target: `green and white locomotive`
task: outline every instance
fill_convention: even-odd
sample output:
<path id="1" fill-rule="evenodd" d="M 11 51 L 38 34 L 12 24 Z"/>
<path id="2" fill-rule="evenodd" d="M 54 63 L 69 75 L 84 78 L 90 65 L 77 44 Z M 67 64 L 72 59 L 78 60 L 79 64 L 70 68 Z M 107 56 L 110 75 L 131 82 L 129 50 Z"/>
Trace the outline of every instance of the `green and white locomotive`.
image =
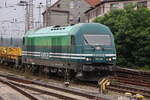
<path id="1" fill-rule="evenodd" d="M 49 72 L 63 73 L 67 70 L 77 77 L 81 78 L 85 78 L 88 79 L 90 75 L 95 76 L 96 76 L 100 73 L 102 69 L 106 69 L 115 64 L 116 60 L 116 51 L 114 42 L 114 38 L 112 33 L 108 27 L 104 25 L 96 23 L 82 23 L 78 24 L 69 26 L 52 26 L 44 28 L 34 30 L 30 31 L 24 36 L 23 41 L 23 50 L 22 63 L 33 67 L 37 67 L 37 66 L 41 69 L 47 70 Z"/>

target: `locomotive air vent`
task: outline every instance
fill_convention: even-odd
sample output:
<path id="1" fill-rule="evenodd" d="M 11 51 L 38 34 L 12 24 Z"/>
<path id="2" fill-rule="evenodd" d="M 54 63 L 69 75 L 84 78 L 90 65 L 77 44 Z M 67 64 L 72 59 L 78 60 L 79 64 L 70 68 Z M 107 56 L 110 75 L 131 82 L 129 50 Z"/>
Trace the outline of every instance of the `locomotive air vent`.
<path id="1" fill-rule="evenodd" d="M 52 27 L 51 31 L 58 30 L 64 30 L 66 28 L 55 28 L 57 27 L 53 28 Z"/>
<path id="2" fill-rule="evenodd" d="M 60 25 L 56 25 L 54 26 L 53 27 L 53 28 L 62 27 Z"/>
<path id="3" fill-rule="evenodd" d="M 70 24 L 70 26 L 76 25 L 74 24 Z"/>

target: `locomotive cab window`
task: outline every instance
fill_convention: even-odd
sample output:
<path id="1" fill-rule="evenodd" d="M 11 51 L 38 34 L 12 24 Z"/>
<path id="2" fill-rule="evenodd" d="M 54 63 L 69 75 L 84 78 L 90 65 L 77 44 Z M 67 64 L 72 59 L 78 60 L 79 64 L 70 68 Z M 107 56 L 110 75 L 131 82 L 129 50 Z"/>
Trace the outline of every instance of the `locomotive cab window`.
<path id="1" fill-rule="evenodd" d="M 25 38 L 23 38 L 23 45 L 25 45 Z"/>
<path id="2" fill-rule="evenodd" d="M 75 37 L 73 36 L 71 36 L 71 45 L 73 45 L 74 47 L 75 43 Z"/>
<path id="3" fill-rule="evenodd" d="M 84 35 L 85 40 L 85 44 L 88 45 L 111 45 L 111 36 L 109 35 Z"/>
<path id="4" fill-rule="evenodd" d="M 24 38 L 23 37 L 23 46 L 25 42 Z"/>

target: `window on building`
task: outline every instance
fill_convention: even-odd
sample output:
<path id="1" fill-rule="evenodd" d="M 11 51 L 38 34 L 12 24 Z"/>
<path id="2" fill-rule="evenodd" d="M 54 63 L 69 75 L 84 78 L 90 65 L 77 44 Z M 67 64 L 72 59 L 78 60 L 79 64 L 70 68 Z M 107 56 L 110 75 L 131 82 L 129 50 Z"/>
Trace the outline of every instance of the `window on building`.
<path id="1" fill-rule="evenodd" d="M 58 4 L 57 7 L 60 8 L 60 4 Z"/>
<path id="2" fill-rule="evenodd" d="M 127 2 L 123 4 L 124 8 L 128 6 L 128 5 L 132 5 L 134 3 L 130 2 Z"/>
<path id="3" fill-rule="evenodd" d="M 100 15 L 101 13 L 101 7 L 99 7 L 98 10 L 97 14 Z"/>
<path id="4" fill-rule="evenodd" d="M 90 18 L 90 13 L 87 13 L 86 18 L 87 16 L 87 22 L 89 22 Z"/>
<path id="5" fill-rule="evenodd" d="M 73 15 L 70 15 L 69 21 L 70 20 L 72 22 L 74 18 Z"/>
<path id="6" fill-rule="evenodd" d="M 102 9 L 103 14 L 105 11 L 105 6 L 103 4 Z"/>
<path id="7" fill-rule="evenodd" d="M 74 5 L 74 0 L 70 2 L 70 8 L 74 8 L 75 4 Z"/>
<path id="8" fill-rule="evenodd" d="M 77 6 L 75 7 L 80 8 L 81 1 L 77 1 Z"/>
<path id="9" fill-rule="evenodd" d="M 95 17 L 96 15 L 96 10 L 93 10 L 92 13 L 92 17 Z"/>
<path id="10" fill-rule="evenodd" d="M 78 23 L 81 22 L 81 19 L 79 15 L 78 19 Z"/>
<path id="11" fill-rule="evenodd" d="M 98 10 L 100 9 L 97 8 L 95 14 L 97 18 L 98 15 Z"/>
<path id="12" fill-rule="evenodd" d="M 118 8 L 119 4 L 117 3 L 112 3 L 111 5 L 110 3 L 110 8 L 111 10 L 114 9 Z"/>
<path id="13" fill-rule="evenodd" d="M 89 18 L 91 18 L 91 10 L 89 13 Z"/>
<path id="14" fill-rule="evenodd" d="M 147 1 L 142 1 L 137 3 L 137 8 L 144 8 L 142 7 L 147 8 Z"/>

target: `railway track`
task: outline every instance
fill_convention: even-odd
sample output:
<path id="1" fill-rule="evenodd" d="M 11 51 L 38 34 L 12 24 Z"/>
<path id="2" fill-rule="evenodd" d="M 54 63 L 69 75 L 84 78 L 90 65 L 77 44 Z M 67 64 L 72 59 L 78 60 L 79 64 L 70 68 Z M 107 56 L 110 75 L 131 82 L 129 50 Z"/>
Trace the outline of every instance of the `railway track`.
<path id="1" fill-rule="evenodd" d="M 108 87 L 107 88 L 108 90 L 115 91 L 121 93 L 129 92 L 133 94 L 134 95 L 138 93 L 139 93 L 144 96 L 148 98 L 150 98 L 150 74 L 149 72 L 145 72 L 134 70 L 127 69 L 121 68 L 119 68 L 115 70 L 114 76 L 112 76 L 109 78 L 111 81 L 111 85 Z M 63 91 L 68 93 L 72 93 L 72 94 L 80 96 L 81 97 L 79 98 L 84 97 L 88 100 L 89 99 L 94 99 L 98 97 L 102 98 L 102 100 L 105 100 L 106 98 L 102 96 L 99 96 L 98 93 L 85 92 L 78 90 L 70 88 L 61 87 L 54 85 L 46 84 L 36 81 L 32 81 L 16 77 L 15 77 L 11 75 L 5 75 L 0 73 L 0 76 L 3 77 L 4 77 L 9 80 L 11 84 L 20 88 L 23 88 L 28 90 L 31 91 L 37 92 L 41 94 L 41 93 L 47 95 L 54 94 L 51 96 L 55 97 L 55 96 L 59 97 L 58 94 L 52 93 L 49 91 L 44 91 L 49 89 L 51 89 L 49 88 L 59 91 Z M 59 96 L 61 97 L 57 99 L 61 99 L 68 98 L 61 95 Z M 45 88 L 44 90 L 37 87 L 41 87 Z M 73 98 L 69 98 L 68 100 L 74 100 Z M 95 83 L 94 86 L 96 87 Z M 33 85 L 32 87 L 30 86 Z M 62 94 L 61 92 L 60 94 Z"/>
<path id="2" fill-rule="evenodd" d="M 146 72 L 134 70 L 123 68 L 118 68 L 115 72 L 114 76 L 112 76 L 110 77 L 111 83 L 111 85 L 106 89 L 112 90 L 110 91 L 123 92 L 121 93 L 129 92 L 133 94 L 133 95 L 138 94 L 140 94 L 148 98 L 150 98 L 150 72 Z"/>
<path id="3" fill-rule="evenodd" d="M 37 100 L 39 99 L 35 97 L 29 92 L 28 91 L 33 91 L 42 94 L 49 96 L 50 96 L 63 100 L 61 99 L 66 100 L 94 100 L 98 99 L 103 100 L 110 100 L 107 98 L 102 97 L 97 93 L 91 92 L 78 90 L 78 89 L 69 88 L 56 85 L 52 84 L 45 84 L 40 82 L 28 80 L 16 77 L 11 75 L 3 74 L 0 73 L 0 82 L 4 83 L 5 84 L 6 84 L 14 89 L 25 96 L 32 100 Z M 25 91 L 26 90 L 24 89 L 29 90 L 27 91 Z"/>
<path id="4" fill-rule="evenodd" d="M 0 82 L 6 85 L 7 85 L 21 94 L 28 98 L 32 100 L 39 100 L 37 98 L 31 95 L 27 92 L 26 92 L 13 84 L 5 79 L 0 78 Z M 3 99 L 2 98 L 2 100 L 3 100 Z"/>
<path id="5" fill-rule="evenodd" d="M 115 79 L 123 83 L 131 84 L 134 85 L 141 86 L 145 87 L 150 88 L 150 72 L 146 72 L 134 70 L 124 69 L 123 70 L 121 69 L 119 70 L 117 70 L 115 74 L 114 79 Z"/>

